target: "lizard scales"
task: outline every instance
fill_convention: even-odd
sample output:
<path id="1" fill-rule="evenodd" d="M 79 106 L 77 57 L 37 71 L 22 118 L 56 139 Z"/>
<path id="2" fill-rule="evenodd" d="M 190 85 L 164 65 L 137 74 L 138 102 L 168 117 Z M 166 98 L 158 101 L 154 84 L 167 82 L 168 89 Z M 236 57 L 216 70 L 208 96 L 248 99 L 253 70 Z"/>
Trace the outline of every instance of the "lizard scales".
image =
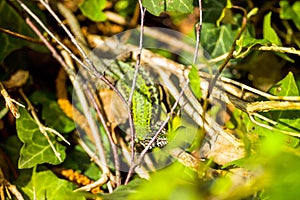
<path id="1" fill-rule="evenodd" d="M 132 110 L 133 120 L 135 128 L 136 138 L 136 142 L 140 144 L 144 147 L 146 147 L 157 131 L 162 123 L 160 120 L 161 110 L 159 95 L 159 92 L 153 80 L 150 76 L 148 72 L 141 67 L 139 67 L 139 71 L 136 82 L 135 89 L 133 96 L 132 103 Z M 125 98 L 127 100 L 128 100 L 132 85 L 133 78 L 135 69 L 131 65 L 127 63 L 121 62 L 117 62 L 110 66 L 108 75 L 114 74 L 112 78 L 115 78 L 117 82 L 117 88 Z M 150 147 L 150 149 L 156 147 L 164 147 L 167 143 L 167 138 L 164 129 L 158 136 L 155 141 Z"/>

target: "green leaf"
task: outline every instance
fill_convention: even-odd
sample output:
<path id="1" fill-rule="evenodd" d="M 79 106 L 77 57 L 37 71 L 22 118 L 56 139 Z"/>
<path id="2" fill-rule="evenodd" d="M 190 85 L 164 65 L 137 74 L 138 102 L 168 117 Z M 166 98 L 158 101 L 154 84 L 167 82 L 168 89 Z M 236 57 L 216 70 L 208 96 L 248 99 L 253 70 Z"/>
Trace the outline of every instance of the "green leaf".
<path id="1" fill-rule="evenodd" d="M 9 30 L 32 38 L 38 39 L 38 38 L 35 34 L 24 21 L 14 9 L 4 0 L 0 1 L 0 26 L 1 28 Z M 42 45 L 26 41 L 22 39 L 11 36 L 2 32 L 0 32 L 0 42 L 1 46 L 0 57 L 0 64 L 4 59 L 5 57 L 15 50 L 23 47 L 26 46 L 34 50 L 42 52 L 48 52 L 48 50 Z"/>
<path id="2" fill-rule="evenodd" d="M 59 199 L 70 200 L 84 200 L 85 198 L 78 193 L 73 192 L 72 190 L 74 189 L 73 184 L 65 180 L 60 179 L 54 174 L 50 171 L 48 170 L 46 171 L 38 172 L 33 174 L 30 181 L 26 186 L 22 188 L 23 192 L 31 199 L 40 199 L 55 200 Z"/>
<path id="3" fill-rule="evenodd" d="M 297 1 L 291 6 L 288 1 L 283 1 L 285 0 L 281 1 L 280 2 L 280 8 L 281 6 L 280 13 L 280 18 L 283 19 L 288 20 L 292 20 L 298 29 L 300 30 L 300 2 L 298 1 Z"/>
<path id="4" fill-rule="evenodd" d="M 104 9 L 106 4 L 106 0 L 84 0 L 79 6 L 80 9 L 83 14 L 90 19 L 97 22 L 100 21 L 104 21 L 106 20 L 106 16 L 102 9 Z"/>
<path id="5" fill-rule="evenodd" d="M 271 17 L 272 13 L 270 11 L 269 13 L 265 15 L 263 25 L 263 33 L 264 39 L 266 39 L 272 43 L 277 45 L 281 45 L 281 42 L 275 31 L 271 26 Z"/>
<path id="6" fill-rule="evenodd" d="M 188 75 L 189 80 L 190 82 L 190 86 L 195 96 L 199 99 L 202 97 L 202 93 L 200 85 L 200 78 L 198 72 L 198 71 L 195 65 L 192 65 L 192 67 Z"/>
<path id="7" fill-rule="evenodd" d="M 148 0 L 142 2 L 144 7 L 152 14 L 158 16 L 163 12 L 168 12 L 172 11 L 182 13 L 192 13 L 194 7 L 193 4 L 193 0 Z"/>
<path id="8" fill-rule="evenodd" d="M 47 163 L 55 165 L 60 163 L 59 159 L 55 155 L 48 142 L 44 135 L 40 132 L 39 127 L 27 111 L 26 109 L 21 108 L 20 111 L 21 117 L 16 120 L 16 127 L 18 136 L 20 140 L 24 143 L 22 147 L 20 152 L 20 156 L 18 166 L 20 169 L 25 168 L 30 168 L 38 164 Z M 66 156 L 65 151 L 66 147 L 59 143 L 58 143 L 52 133 L 48 134 L 50 139 L 58 153 L 60 153 L 63 161 Z"/>

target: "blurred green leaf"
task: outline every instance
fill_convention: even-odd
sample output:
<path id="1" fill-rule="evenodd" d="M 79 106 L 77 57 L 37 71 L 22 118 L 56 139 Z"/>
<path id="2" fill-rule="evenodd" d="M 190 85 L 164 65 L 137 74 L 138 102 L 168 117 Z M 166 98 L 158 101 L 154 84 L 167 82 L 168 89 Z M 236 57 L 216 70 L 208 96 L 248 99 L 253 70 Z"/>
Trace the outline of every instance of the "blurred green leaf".
<path id="1" fill-rule="evenodd" d="M 4 29 L 18 33 L 33 38 L 38 39 L 38 38 L 35 34 L 24 21 L 20 16 L 5 0 L 1 0 L 0 3 L 0 27 Z M 22 39 L 11 36 L 2 32 L 0 32 L 0 41 L 1 45 L 0 58 L 0 64 L 4 59 L 5 57 L 15 50 L 26 46 L 34 50 L 42 52 L 48 52 L 47 48 L 46 48 L 42 45 L 33 43 Z"/>
<path id="2" fill-rule="evenodd" d="M 139 186 L 136 192 L 132 193 L 128 198 L 132 200 L 137 199 L 149 199 L 149 197 L 152 199 L 172 199 L 177 200 L 181 199 L 190 200 L 197 200 L 201 199 L 201 192 L 200 188 L 201 187 L 197 188 L 195 182 L 196 173 L 187 168 L 181 164 L 176 162 L 171 165 L 165 168 L 156 173 L 152 176 L 150 181 L 145 182 Z"/>
<path id="3" fill-rule="evenodd" d="M 116 11 L 117 12 L 121 15 L 125 17 L 129 17 L 130 16 L 134 13 L 135 8 L 136 7 L 131 5 L 135 5 L 137 4 L 137 0 L 119 0 L 115 3 L 115 7 L 114 7 Z"/>
<path id="4" fill-rule="evenodd" d="M 62 164 L 64 168 L 70 168 L 79 171 L 84 171 L 90 167 L 91 162 L 90 158 L 82 148 L 82 147 L 78 145 L 74 145 L 76 146 L 71 150 L 68 153 L 68 155 L 65 160 Z M 80 161 L 80 162 L 77 161 L 81 160 Z"/>
<path id="5" fill-rule="evenodd" d="M 172 11 L 182 13 L 192 13 L 194 7 L 193 4 L 193 0 L 171 0 L 173 1 L 165 0 L 149 0 L 145 1 L 142 1 L 144 7 L 152 14 L 158 16 L 163 12 L 168 12 Z"/>
<path id="6" fill-rule="evenodd" d="M 96 163 L 91 163 L 89 167 L 84 173 L 84 175 L 85 175 L 94 180 L 99 180 L 97 179 L 101 178 L 102 173 L 99 168 L 100 167 L 95 164 Z"/>
<path id="7" fill-rule="evenodd" d="M 83 14 L 90 19 L 96 22 L 100 21 L 104 21 L 106 20 L 106 16 L 103 10 L 105 8 L 106 4 L 106 0 L 84 0 L 79 6 L 80 9 Z"/>
<path id="8" fill-rule="evenodd" d="M 298 29 L 299 31 L 300 29 L 300 2 L 298 1 L 294 2 L 293 5 L 290 5 L 289 1 L 283 0 L 281 1 L 280 2 L 280 8 L 281 6 L 280 13 L 280 18 L 283 19 L 288 20 L 292 20 Z"/>
<path id="9" fill-rule="evenodd" d="M 271 23 L 271 18 L 272 12 L 269 12 L 266 16 L 265 14 L 263 25 L 263 33 L 264 39 L 266 39 L 272 43 L 277 45 L 281 45 L 281 42 L 274 29 L 272 28 Z"/>
<path id="10" fill-rule="evenodd" d="M 4 149 L 5 153 L 8 154 L 12 162 L 16 165 L 17 165 L 19 157 L 19 154 L 22 144 L 17 135 L 13 135 L 5 139 L 5 141 L 3 138 L 0 144 L 0 147 Z"/>
<path id="11" fill-rule="evenodd" d="M 198 72 L 198 70 L 195 65 L 192 65 L 192 68 L 191 68 L 189 73 L 188 76 L 190 84 L 190 86 L 195 96 L 199 99 L 201 99 L 202 95 L 202 93 L 200 85 L 200 78 Z"/>
<path id="12" fill-rule="evenodd" d="M 23 192 L 31 199 L 40 199 L 55 200 L 59 199 L 70 200 L 85 200 L 85 198 L 78 193 L 73 192 L 72 190 L 74 189 L 73 184 L 65 180 L 60 179 L 50 171 L 40 171 L 42 172 L 37 172 L 33 173 L 30 181 L 26 186 L 22 188 Z"/>
<path id="13" fill-rule="evenodd" d="M 137 178 L 137 177 L 132 180 L 126 185 L 122 185 L 117 188 L 113 193 L 109 194 L 97 195 L 100 196 L 105 200 L 113 200 L 128 199 L 132 199 L 128 197 L 131 195 L 137 192 L 137 188 L 141 185 L 145 183 L 146 181 L 145 179 Z"/>
<path id="14" fill-rule="evenodd" d="M 27 111 L 26 109 L 22 108 L 20 110 L 21 117 L 16 120 L 16 127 L 18 136 L 20 140 L 24 143 L 22 147 L 20 152 L 20 156 L 18 166 L 20 169 L 25 168 L 30 168 L 39 164 L 45 163 L 54 164 L 59 164 L 60 162 L 58 158 L 56 157 L 47 140 L 44 135 L 40 132 L 39 127 Z M 48 134 L 51 141 L 56 149 L 61 155 L 62 160 L 64 160 L 66 156 L 65 151 L 66 147 L 59 143 L 52 134 Z"/>

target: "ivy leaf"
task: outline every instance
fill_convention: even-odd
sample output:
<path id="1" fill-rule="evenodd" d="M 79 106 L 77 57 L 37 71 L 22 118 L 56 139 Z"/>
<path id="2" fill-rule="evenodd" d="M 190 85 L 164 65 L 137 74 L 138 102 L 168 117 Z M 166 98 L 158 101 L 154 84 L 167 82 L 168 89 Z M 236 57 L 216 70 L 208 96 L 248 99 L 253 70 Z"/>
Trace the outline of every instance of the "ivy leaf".
<path id="1" fill-rule="evenodd" d="M 281 42 L 275 31 L 271 26 L 271 17 L 272 13 L 270 12 L 264 17 L 263 28 L 263 33 L 264 39 L 266 39 L 272 43 L 277 45 L 281 45 Z"/>
<path id="2" fill-rule="evenodd" d="M 188 75 L 189 80 L 190 82 L 190 86 L 195 96 L 199 99 L 202 97 L 202 93 L 200 85 L 200 77 L 199 77 L 197 68 L 194 66 L 196 65 L 192 65 L 192 67 Z"/>
<path id="3" fill-rule="evenodd" d="M 26 186 L 22 188 L 23 192 L 31 199 L 45 199 L 50 200 L 63 199 L 68 200 L 66 199 L 73 200 L 84 200 L 85 198 L 78 193 L 72 192 L 73 188 L 74 190 L 73 184 L 65 180 L 60 179 L 54 174 L 51 171 L 47 170 L 48 171 L 43 171 L 35 173 L 35 171 L 33 174 L 30 181 Z"/>
<path id="4" fill-rule="evenodd" d="M 100 21 L 104 21 L 106 20 L 106 16 L 103 11 L 103 8 L 104 10 L 106 4 L 106 0 L 84 0 L 79 6 L 80 9 L 83 14 L 84 15 L 90 19 L 96 22 Z"/>
<path id="5" fill-rule="evenodd" d="M 203 25 L 201 37 L 201 43 L 203 47 L 210 55 L 213 58 L 217 57 L 226 53 L 230 50 L 230 46 L 231 47 L 234 40 L 234 38 L 237 32 L 238 31 L 232 27 L 234 26 L 230 24 L 222 25 L 216 28 L 216 25 L 212 23 L 203 23 Z"/>
<path id="6" fill-rule="evenodd" d="M 22 108 L 20 110 L 21 117 L 16 120 L 16 127 L 18 136 L 20 140 L 24 143 L 20 151 L 20 156 L 18 166 L 21 169 L 26 168 L 30 168 L 38 164 L 47 163 L 55 165 L 60 163 L 59 159 L 55 155 L 48 142 L 44 135 L 41 133 L 38 126 L 34 120 L 26 110 Z M 57 142 L 54 136 L 50 132 L 49 137 L 58 153 L 60 153 L 63 161 L 66 156 L 65 151 L 66 147 Z"/>
<path id="7" fill-rule="evenodd" d="M 148 0 L 142 2 L 144 7 L 152 14 L 156 16 L 158 16 L 163 12 L 168 12 L 172 11 L 182 13 L 192 13 L 194 7 L 193 4 L 193 0 Z"/>
<path id="8" fill-rule="evenodd" d="M 27 25 L 24 21 L 19 15 L 7 2 L 7 1 L 2 0 L 1 2 L 0 0 L 0 27 L 32 38 L 38 38 L 35 34 Z M 0 58 L 0 63 L 2 62 L 5 57 L 15 50 L 23 47 L 26 46 L 34 50 L 42 52 L 48 52 L 47 48 L 46 48 L 42 45 L 41 45 L 26 41 L 22 39 L 11 36 L 2 32 L 0 32 L 0 41 L 1 45 Z"/>

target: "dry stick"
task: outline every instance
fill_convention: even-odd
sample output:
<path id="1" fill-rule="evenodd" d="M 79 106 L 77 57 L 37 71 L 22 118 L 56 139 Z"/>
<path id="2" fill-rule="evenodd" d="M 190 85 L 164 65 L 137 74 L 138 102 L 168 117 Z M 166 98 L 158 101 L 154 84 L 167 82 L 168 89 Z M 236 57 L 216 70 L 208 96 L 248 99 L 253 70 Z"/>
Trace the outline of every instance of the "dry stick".
<path id="1" fill-rule="evenodd" d="M 248 103 L 246 109 L 248 113 L 264 112 L 268 112 L 272 110 L 300 110 L 300 102 L 281 101 L 262 101 L 258 102 Z"/>
<path id="2" fill-rule="evenodd" d="M 104 118 L 102 113 L 101 113 L 98 105 L 95 100 L 93 95 L 90 92 L 86 86 L 87 85 L 84 85 L 86 88 L 85 92 L 94 106 L 102 124 L 105 130 L 106 134 L 109 139 L 113 154 L 114 158 L 116 174 L 117 181 L 117 186 L 119 186 L 121 182 L 120 177 L 120 167 L 119 158 L 117 152 L 116 146 L 114 143 L 109 130 L 107 126 Z M 88 44 L 87 44 L 83 35 L 80 29 L 79 23 L 78 22 L 76 18 L 70 10 L 66 8 L 63 4 L 59 3 L 58 2 L 58 7 L 61 14 L 67 19 L 72 32 L 79 41 L 83 45 L 83 49 L 86 54 L 88 50 L 87 48 Z"/>
<path id="3" fill-rule="evenodd" d="M 59 18 L 51 8 L 45 1 L 41 0 L 40 1 L 59 24 L 64 30 L 67 34 L 71 41 L 76 47 L 79 51 L 84 59 L 89 65 L 91 68 L 87 66 L 80 60 L 64 45 L 57 39 L 56 40 L 71 56 L 75 61 L 76 61 L 89 72 L 93 75 L 100 79 L 107 85 L 119 96 L 122 101 L 126 104 L 126 100 L 125 99 L 118 89 L 107 79 L 105 77 L 102 73 L 98 72 L 93 63 L 87 56 L 86 54 L 70 31 L 68 29 L 62 22 Z M 128 114 L 129 121 L 132 121 L 132 115 L 130 110 L 129 109 Z M 130 131 L 133 132 L 134 130 L 133 126 L 130 126 Z M 50 36 L 56 37 L 52 34 Z"/>
<path id="4" fill-rule="evenodd" d="M 60 133 L 53 129 L 49 127 L 44 126 L 40 121 L 35 111 L 35 109 L 33 105 L 32 105 L 30 101 L 24 93 L 22 89 L 21 87 L 19 90 L 19 92 L 22 97 L 26 102 L 28 106 L 29 111 L 30 109 L 31 114 L 39 128 L 40 132 L 44 135 L 53 151 L 54 152 L 56 157 L 58 158 L 61 163 L 62 161 L 60 154 L 55 148 L 49 137 L 47 132 L 48 132 L 52 133 L 56 135 L 60 138 L 66 143 L 69 145 L 71 144 L 60 134 Z"/>
<path id="5" fill-rule="evenodd" d="M 189 83 L 189 80 L 187 80 L 180 93 L 179 96 L 174 104 L 171 109 L 167 117 L 162 124 L 150 141 L 143 151 L 141 153 L 134 165 L 130 166 L 130 168 L 127 176 L 125 182 L 125 186 L 129 181 L 129 180 L 134 170 L 142 161 L 142 160 L 147 152 L 151 146 L 155 141 L 158 136 L 166 125 L 170 119 L 176 108 L 178 104 L 181 97 L 183 96 L 184 92 L 184 91 L 187 87 Z"/>
<path id="6" fill-rule="evenodd" d="M 75 75 L 73 70 L 66 64 L 62 58 L 51 45 L 30 20 L 29 18 L 25 18 L 27 23 L 34 31 L 40 38 L 45 44 L 50 51 L 51 51 L 53 56 L 63 67 L 67 72 L 68 73 L 71 80 L 72 81 L 73 79 L 73 85 L 75 89 L 76 87 L 76 91 L 82 91 L 78 84 L 75 84 Z M 87 150 L 90 149 L 85 145 L 86 148 L 84 148 L 87 153 L 91 156 L 93 155 L 93 157 L 92 157 L 97 165 L 102 169 L 103 173 L 102 177 L 97 181 L 95 182 L 98 184 L 102 183 L 103 181 L 107 181 L 110 174 L 110 171 L 107 166 L 105 158 L 103 161 L 103 156 L 99 159 L 89 152 L 92 152 Z M 84 98 L 84 96 L 80 94 L 79 99 Z M 84 142 L 80 142 L 81 146 L 85 146 L 82 143 Z M 82 104 L 83 107 L 86 104 Z M 92 188 L 93 184 L 91 187 Z"/>
<path id="7" fill-rule="evenodd" d="M 141 17 L 141 30 L 140 35 L 139 48 L 138 59 L 136 60 L 136 64 L 135 69 L 134 76 L 133 78 L 131 91 L 129 97 L 127 107 L 128 105 L 128 110 L 131 110 L 133 97 L 135 90 L 137 79 L 138 73 L 140 66 L 140 55 L 142 54 L 143 44 L 143 36 L 144 22 L 144 18 L 146 10 L 146 8 L 143 8 L 141 0 L 139 0 L 140 11 Z M 134 158 L 135 152 L 134 148 L 135 144 L 135 132 L 133 120 L 129 120 L 129 125 L 133 127 L 133 132 L 131 132 L 131 144 L 132 156 L 131 165 L 135 164 L 134 163 Z M 130 113 L 131 115 L 133 114 L 131 113 Z"/>
<path id="8" fill-rule="evenodd" d="M 32 29 L 40 38 L 45 44 L 50 51 L 51 51 L 53 56 L 63 67 L 69 75 L 72 81 L 73 80 L 75 80 L 75 74 L 73 70 L 68 66 L 62 58 L 57 52 L 54 48 L 41 33 L 37 28 L 30 20 L 29 18 L 26 18 L 26 22 Z M 107 167 L 107 165 L 104 165 L 102 164 L 107 162 L 105 160 L 101 160 L 101 165 L 98 166 L 102 169 L 103 173 L 104 176 L 108 174 L 109 170 Z M 73 84 L 73 85 L 77 92 L 80 91 L 82 91 L 78 84 L 75 84 L 76 81 L 74 81 Z M 80 100 L 85 101 L 85 99 L 83 100 L 81 99 L 85 97 L 82 95 L 80 95 L 78 96 Z M 82 104 L 82 106 L 85 106 L 87 104 Z M 99 159 L 102 159 L 103 155 L 102 157 Z"/>
<path id="9" fill-rule="evenodd" d="M 65 45 L 61 43 L 43 23 L 32 11 L 24 4 L 19 0 L 16 1 L 20 4 L 20 5 L 29 15 L 33 17 L 40 26 L 64 49 L 70 54 L 72 58 L 76 61 L 82 66 L 89 71 L 91 70 L 89 68 L 69 50 Z M 92 128 L 92 133 L 97 137 L 97 132 L 96 127 L 97 127 L 89 111 L 85 98 L 84 98 L 82 102 L 81 103 L 85 111 L 86 117 L 90 124 L 91 130 Z M 96 75 L 103 81 L 111 88 L 125 101 L 123 97 L 120 93 L 103 75 L 96 71 L 95 72 L 95 68 L 92 68 L 95 75 Z M 102 162 L 106 163 L 105 158 L 104 151 L 99 142 L 95 141 L 99 155 L 101 158 Z M 109 170 L 105 164 L 104 166 L 100 166 L 102 169 L 104 174 L 109 174 Z M 55 14 L 52 10 L 51 14 L 53 14 L 57 17 L 54 19 L 57 19 L 61 26 L 66 28 L 67 29 L 64 25 Z M 71 41 L 77 43 L 73 35 L 69 32 L 68 31 L 69 37 L 73 38 Z M 74 88 L 79 88 L 81 88 L 79 84 L 75 82 Z M 79 47 L 83 56 L 87 58 L 84 53 L 82 49 Z M 50 7 L 46 5 L 47 8 L 51 10 L 51 8 Z M 79 95 L 80 98 L 80 96 L 84 97 L 83 95 Z M 78 44 L 75 46 L 79 46 Z M 62 61 L 61 57 L 60 60 Z M 68 69 L 68 67 L 65 68 Z M 77 89 L 76 90 L 78 93 Z"/>

